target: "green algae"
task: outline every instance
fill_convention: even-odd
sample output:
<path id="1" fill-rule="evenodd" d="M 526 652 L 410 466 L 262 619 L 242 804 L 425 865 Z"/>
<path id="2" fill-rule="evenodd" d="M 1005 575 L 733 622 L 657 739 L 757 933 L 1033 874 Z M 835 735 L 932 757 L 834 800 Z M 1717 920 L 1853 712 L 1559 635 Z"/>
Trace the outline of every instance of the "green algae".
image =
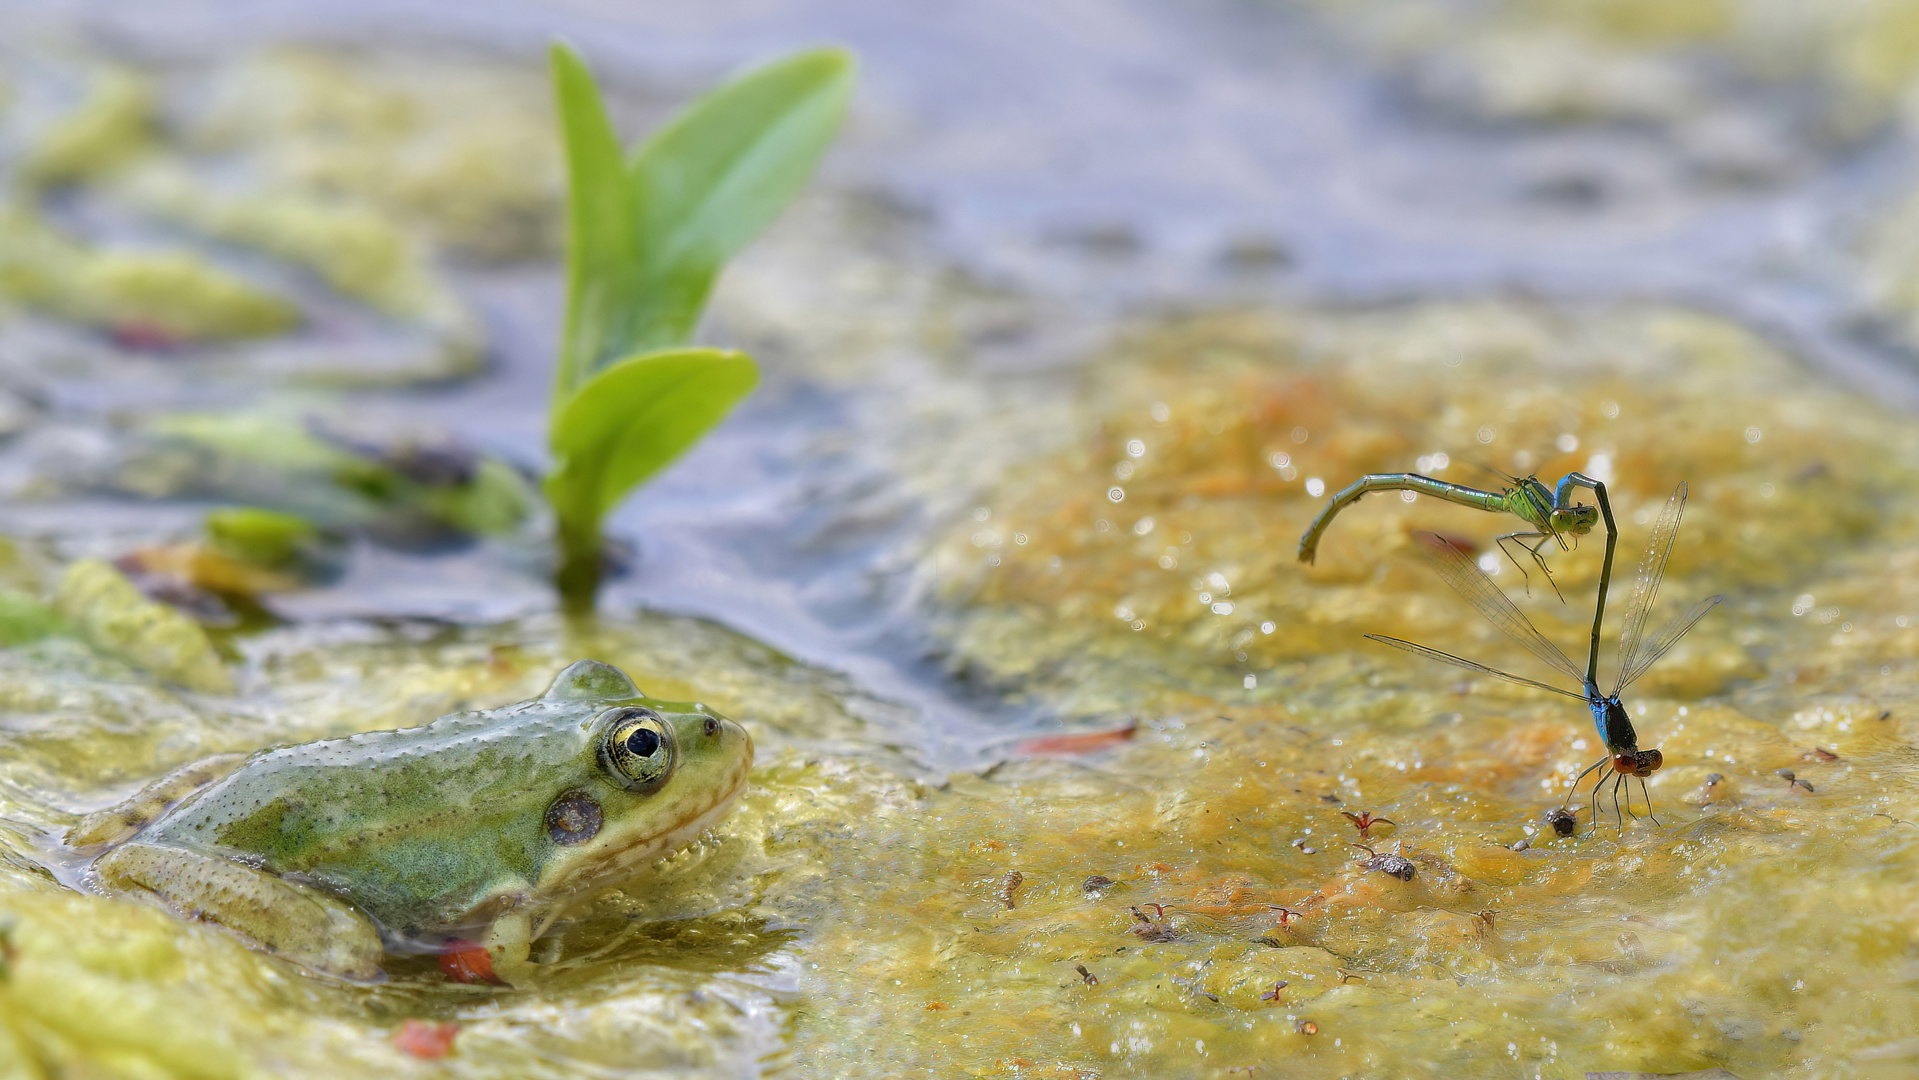
<path id="1" fill-rule="evenodd" d="M 155 142 L 155 100 L 149 83 L 129 68 L 113 66 L 97 72 L 85 97 L 72 112 L 49 126 L 26 152 L 20 165 L 22 179 L 33 185 L 65 184 L 100 179 L 144 153 Z"/>
<path id="2" fill-rule="evenodd" d="M 932 918 L 919 952 L 860 970 L 879 985 L 918 969 L 913 993 L 967 1012 L 928 1020 L 978 1041 L 969 1072 L 1007 1074 L 981 1032 L 1015 1025 L 1023 1068 L 1157 1073 L 1177 1065 L 1215 1075 L 1248 1064 L 1280 1074 L 1460 1075 L 1500 1056 L 1530 1076 L 1614 1067 L 1815 1076 L 1844 1059 L 1861 1075 L 1896 1075 L 1912 999 L 1902 964 L 1912 869 L 1910 713 L 1919 585 L 1904 574 L 1918 515 L 1910 425 L 1817 385 L 1758 337 L 1704 316 L 1671 309 L 1542 310 L 1521 305 L 1416 305 L 1373 312 L 1246 313 L 1151 327 L 1088 380 L 1085 439 L 1061 456 L 1019 468 L 936 548 L 954 666 L 1107 728 L 1126 715 L 1158 717 L 1118 756 L 1083 768 L 1027 764 L 992 785 L 955 784 L 940 827 L 968 838 L 898 882 Z M 1597 747 L 1582 712 L 1538 693 L 1412 663 L 1357 639 L 1362 631 L 1396 634 L 1500 662 L 1499 644 L 1405 549 L 1411 528 L 1437 528 L 1486 550 L 1500 522 L 1450 506 L 1371 499 L 1340 517 L 1315 568 L 1296 563 L 1292 545 L 1320 503 L 1304 490 L 1444 455 L 1517 471 L 1607 473 L 1631 555 L 1665 487 L 1688 478 L 1695 493 L 1667 589 L 1668 603 L 1719 590 L 1731 601 L 1627 697 L 1646 745 L 1662 745 L 1668 766 L 1649 785 L 1664 825 L 1558 841 L 1536 824 Z M 1590 545 L 1552 558 L 1569 605 L 1536 594 L 1528 608 L 1553 637 L 1576 644 L 1599 553 Z M 1354 862 L 1344 810 L 1366 809 L 1400 823 L 1388 846 L 1415 862 L 1406 884 Z M 1142 944 L 1124 907 L 1163 903 L 1177 938 Z M 1028 898 L 1005 911 L 992 890 L 1013 869 L 1023 874 Z M 1083 896 L 1078 882 L 1095 873 L 1121 882 L 1113 896 Z M 1817 788 L 1805 793 L 1774 774 L 1787 767 Z M 1282 926 L 1269 904 L 1301 913 Z"/>
<path id="3" fill-rule="evenodd" d="M 447 249 L 486 260 L 514 260 L 558 251 L 563 178 L 547 92 L 538 74 L 476 59 L 413 49 L 391 53 L 288 46 L 251 54 L 221 68 L 212 82 L 213 101 L 190 129 L 191 144 L 208 150 L 243 154 L 265 175 L 295 190 L 338 193 L 375 207 Z"/>
<path id="4" fill-rule="evenodd" d="M 340 294 L 355 298 L 386 314 L 419 322 L 448 337 L 450 349 L 464 360 L 448 369 L 447 374 L 469 373 L 476 365 L 481 336 L 472 316 L 433 267 L 422 243 L 404 225 L 376 207 L 334 196 L 297 191 L 242 193 L 215 191 L 178 166 L 155 163 L 122 180 L 121 190 L 130 201 L 169 221 L 189 226 L 210 237 L 248 246 L 308 268 Z"/>
<path id="5" fill-rule="evenodd" d="M 298 311 L 290 302 L 258 288 L 189 251 L 100 248 L 72 240 L 23 210 L 0 211 L 0 295 L 69 320 L 109 329 L 152 328 L 172 338 L 193 341 L 269 336 L 285 332 L 298 323 Z"/>
<path id="6" fill-rule="evenodd" d="M 85 637 L 106 652 L 122 657 L 160 677 L 196 691 L 208 693 L 231 693 L 234 684 L 217 652 L 199 625 L 176 609 L 147 598 L 113 566 L 97 560 L 82 560 L 67 567 L 54 600 L 54 610 L 77 626 Z"/>

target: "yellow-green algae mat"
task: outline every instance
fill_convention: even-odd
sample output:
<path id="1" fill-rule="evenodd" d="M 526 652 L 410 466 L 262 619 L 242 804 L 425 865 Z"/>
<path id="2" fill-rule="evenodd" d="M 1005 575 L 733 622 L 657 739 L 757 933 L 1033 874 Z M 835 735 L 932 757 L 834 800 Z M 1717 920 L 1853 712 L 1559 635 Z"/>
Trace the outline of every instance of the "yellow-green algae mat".
<path id="1" fill-rule="evenodd" d="M 849 685 L 701 623 L 645 618 L 571 630 L 544 619 L 466 632 L 284 630 L 239 642 L 236 697 L 192 697 L 60 639 L 0 652 L 4 670 L 4 1054 L 20 1075 L 730 1075 L 762 1070 L 808 1076 L 1581 1077 L 1589 1068 L 1679 1072 L 1722 1064 L 1741 1076 L 1909 1076 L 1919 1055 L 1919 861 L 1913 739 L 1919 732 L 1919 443 L 1908 420 L 1833 390 L 1747 331 L 1695 313 L 1647 306 L 1569 311 L 1493 303 L 1199 316 L 1141 327 L 1087 367 L 1066 448 L 1011 471 L 924 553 L 932 624 L 958 677 L 1058 715 L 1081 740 L 1005 741 L 994 767 L 932 783 L 892 751 L 907 717 Z M 35 866 L 74 815 L 193 755 L 428 719 L 448 709 L 522 699 L 575 653 L 620 662 L 652 694 L 701 697 L 747 721 L 762 749 L 753 792 L 714 834 L 651 877 L 594 900 L 545 950 L 551 973 L 512 991 L 453 986 L 422 961 L 371 991 L 308 978 L 211 930 L 60 888 Z M 1368 499 L 1341 516 L 1310 569 L 1294 561 L 1294 542 L 1319 505 L 1306 486 L 1417 465 L 1470 484 L 1472 458 L 1509 471 L 1605 473 L 1621 518 L 1623 580 L 1666 493 L 1683 478 L 1693 494 L 1658 617 L 1713 591 L 1729 599 L 1627 696 L 1643 742 L 1666 753 L 1650 788 L 1660 818 L 1560 839 L 1537 824 L 1599 748 L 1583 710 L 1562 699 L 1418 662 L 1359 637 L 1393 633 L 1535 674 L 1409 553 L 1410 530 L 1431 527 L 1481 546 L 1515 524 L 1426 500 Z M 1499 575 L 1547 634 L 1574 650 L 1589 616 L 1600 545 L 1551 556 L 1566 603 Z M 454 1054 L 436 1063 L 405 1058 L 390 1039 L 406 1016 L 461 1023 Z M 1343 811 L 1392 818 L 1371 843 L 1411 861 L 1411 881 L 1364 866 Z"/>

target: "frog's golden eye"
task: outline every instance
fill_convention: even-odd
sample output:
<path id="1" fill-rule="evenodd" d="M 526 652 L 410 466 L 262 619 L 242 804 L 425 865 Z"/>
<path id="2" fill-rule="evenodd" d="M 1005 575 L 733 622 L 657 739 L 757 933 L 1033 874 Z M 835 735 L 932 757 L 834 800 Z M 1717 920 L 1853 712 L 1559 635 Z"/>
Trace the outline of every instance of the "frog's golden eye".
<path id="1" fill-rule="evenodd" d="M 607 733 L 598 751 L 602 766 L 616 783 L 630 791 L 642 793 L 654 790 L 661 786 L 671 774 L 676 760 L 676 750 L 671 729 L 656 712 L 642 708 L 624 708 L 615 711 L 605 729 Z"/>

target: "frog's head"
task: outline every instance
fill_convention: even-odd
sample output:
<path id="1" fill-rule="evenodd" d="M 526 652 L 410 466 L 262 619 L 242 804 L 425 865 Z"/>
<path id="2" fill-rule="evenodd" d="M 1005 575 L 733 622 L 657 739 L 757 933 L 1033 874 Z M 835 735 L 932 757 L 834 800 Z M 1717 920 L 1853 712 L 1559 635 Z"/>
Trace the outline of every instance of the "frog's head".
<path id="1" fill-rule="evenodd" d="M 575 775 L 586 778 L 553 795 L 544 812 L 544 833 L 552 845 L 539 873 L 536 892 L 546 898 L 578 892 L 606 883 L 673 851 L 718 821 L 745 787 L 754 756 L 751 738 L 740 725 L 697 703 L 667 703 L 644 697 L 623 671 L 598 661 L 582 660 L 562 671 L 543 699 L 577 715 L 583 742 Z"/>

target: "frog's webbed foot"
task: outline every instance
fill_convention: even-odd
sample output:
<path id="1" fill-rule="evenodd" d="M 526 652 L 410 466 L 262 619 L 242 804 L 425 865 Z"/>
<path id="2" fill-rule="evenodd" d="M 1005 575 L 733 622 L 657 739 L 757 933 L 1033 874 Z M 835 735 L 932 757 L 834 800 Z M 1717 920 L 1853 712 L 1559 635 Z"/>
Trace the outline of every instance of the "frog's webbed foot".
<path id="1" fill-rule="evenodd" d="M 380 963 L 385 951 L 374 924 L 345 903 L 316 889 L 226 859 L 171 847 L 132 841 L 110 851 L 93 865 L 101 884 L 109 894 L 157 902 L 182 917 L 212 922 L 261 948 L 314 971 L 361 983 L 374 983 L 386 979 Z"/>
<path id="2" fill-rule="evenodd" d="M 226 776 L 239 767 L 249 756 L 241 752 L 211 756 L 180 767 L 154 781 L 122 803 L 94 812 L 81 819 L 65 837 L 65 844 L 75 847 L 118 842 L 131 837 L 171 806 L 195 791 Z"/>

